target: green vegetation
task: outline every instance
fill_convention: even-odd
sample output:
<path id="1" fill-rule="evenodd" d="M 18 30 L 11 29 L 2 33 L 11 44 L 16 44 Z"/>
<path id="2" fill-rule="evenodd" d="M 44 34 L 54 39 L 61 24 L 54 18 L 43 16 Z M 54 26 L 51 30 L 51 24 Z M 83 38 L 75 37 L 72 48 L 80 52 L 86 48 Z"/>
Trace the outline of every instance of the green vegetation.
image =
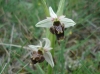
<path id="1" fill-rule="evenodd" d="M 42 74 L 41 71 L 41 67 L 43 69 L 45 73 L 46 74 L 47 74 L 48 68 L 48 63 L 44 61 L 45 62 L 37 64 L 33 66 L 32 66 L 29 54 L 29 50 L 28 52 L 27 47 L 29 44 L 37 44 L 44 36 L 45 38 L 46 30 L 45 28 L 39 28 L 35 27 L 36 23 L 46 18 L 48 14 L 44 7 L 43 2 L 44 1 L 46 2 L 48 7 L 51 6 L 54 10 L 56 12 L 58 8 L 59 2 L 61 0 L 0 0 L 0 74 L 22 74 L 20 73 L 27 74 Z M 54 47 L 55 52 L 54 56 L 55 66 L 53 69 L 53 74 L 99 74 L 100 72 L 100 0 L 65 0 L 65 4 L 63 14 L 67 16 L 66 17 L 73 19 L 76 23 L 77 24 L 73 27 L 72 27 L 65 29 L 65 37 L 64 41 L 61 42 L 59 46 L 56 40 L 55 44 L 56 43 L 55 49 Z"/>

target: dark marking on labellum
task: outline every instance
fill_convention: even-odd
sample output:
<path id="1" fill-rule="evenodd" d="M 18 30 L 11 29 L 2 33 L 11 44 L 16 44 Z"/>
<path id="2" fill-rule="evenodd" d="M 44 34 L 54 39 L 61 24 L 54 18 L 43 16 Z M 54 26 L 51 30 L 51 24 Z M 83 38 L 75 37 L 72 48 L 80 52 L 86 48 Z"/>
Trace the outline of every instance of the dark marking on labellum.
<path id="1" fill-rule="evenodd" d="M 32 64 L 40 63 L 44 61 L 45 60 L 43 56 L 42 51 L 38 50 L 38 52 L 33 52 L 32 59 L 31 57 Z"/>
<path id="2" fill-rule="evenodd" d="M 64 24 L 61 24 L 60 21 L 56 21 L 52 24 L 54 25 L 50 28 L 51 33 L 55 34 L 57 39 L 58 40 L 60 40 L 64 39 Z"/>

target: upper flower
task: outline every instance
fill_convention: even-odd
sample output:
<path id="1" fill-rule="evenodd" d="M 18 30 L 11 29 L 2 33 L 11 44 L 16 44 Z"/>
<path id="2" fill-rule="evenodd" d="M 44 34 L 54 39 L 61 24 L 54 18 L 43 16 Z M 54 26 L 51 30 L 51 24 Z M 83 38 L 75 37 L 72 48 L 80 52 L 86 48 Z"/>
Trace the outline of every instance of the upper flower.
<path id="1" fill-rule="evenodd" d="M 47 62 L 52 66 L 50 67 L 54 67 L 54 64 L 51 53 L 50 54 L 50 50 L 53 49 L 49 46 L 51 46 L 51 43 L 49 39 L 45 38 L 42 39 L 45 41 L 45 45 L 43 46 L 42 42 L 40 41 L 39 45 L 29 45 L 31 51 L 39 52 L 37 53 L 39 54 L 38 57 L 41 55 L 43 55 L 43 56 Z M 37 55 L 37 54 L 36 53 L 36 55 Z M 33 57 L 34 57 L 34 56 L 33 55 Z"/>
<path id="2" fill-rule="evenodd" d="M 58 15 L 56 14 L 55 13 L 51 7 L 49 7 L 49 9 L 50 17 L 46 17 L 48 18 L 41 21 L 36 24 L 36 27 L 44 27 L 48 28 L 52 27 L 54 22 L 56 21 L 60 21 L 61 24 L 64 24 L 65 29 L 66 28 L 72 26 L 74 26 L 76 23 L 71 19 L 67 18 L 66 19 L 64 15 L 60 16 L 56 16 Z"/>

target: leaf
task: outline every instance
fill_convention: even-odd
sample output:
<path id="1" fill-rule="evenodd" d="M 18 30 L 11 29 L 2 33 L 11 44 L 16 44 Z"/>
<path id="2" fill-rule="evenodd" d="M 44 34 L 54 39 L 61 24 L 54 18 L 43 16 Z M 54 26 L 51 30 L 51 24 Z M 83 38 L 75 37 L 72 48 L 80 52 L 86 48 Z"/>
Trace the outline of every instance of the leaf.
<path id="1" fill-rule="evenodd" d="M 65 0 L 60 0 L 57 12 L 57 16 L 61 16 L 63 13 L 65 2 Z"/>

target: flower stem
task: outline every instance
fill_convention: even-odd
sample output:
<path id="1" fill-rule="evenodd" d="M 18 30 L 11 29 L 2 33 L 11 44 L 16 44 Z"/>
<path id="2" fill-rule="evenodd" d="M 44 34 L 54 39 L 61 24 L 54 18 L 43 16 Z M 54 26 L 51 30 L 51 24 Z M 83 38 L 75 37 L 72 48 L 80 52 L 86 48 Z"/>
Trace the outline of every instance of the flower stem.
<path id="1" fill-rule="evenodd" d="M 45 73 L 38 63 L 36 65 L 40 71 L 42 73 L 40 74 L 45 74 Z"/>
<path id="2" fill-rule="evenodd" d="M 46 29 L 46 36 L 51 42 L 51 46 L 53 49 L 51 51 L 52 56 L 54 56 L 54 45 L 55 47 L 54 43 L 55 45 L 55 40 L 54 35 L 50 33 L 49 29 Z M 45 10 L 46 16 L 49 16 L 49 11 L 45 1 L 43 0 L 41 0 L 43 4 Z M 52 67 L 48 64 L 48 73 L 46 74 L 52 74 L 53 72 L 53 71 Z"/>
<path id="3" fill-rule="evenodd" d="M 46 16 L 49 16 L 49 11 L 46 3 L 45 0 L 41 0 L 45 11 Z"/>
<path id="4" fill-rule="evenodd" d="M 48 66 L 48 74 L 53 74 L 53 70 L 51 66 L 49 64 Z"/>
<path id="5" fill-rule="evenodd" d="M 47 32 L 46 36 L 51 42 L 51 46 L 53 49 L 51 51 L 53 58 L 54 56 L 54 52 L 55 42 L 56 38 L 55 40 L 55 35 L 51 34 L 49 30 L 50 29 L 46 29 L 46 34 Z M 65 1 L 66 0 L 60 0 L 57 13 L 58 16 L 62 15 L 64 7 Z M 46 4 L 45 0 L 42 0 L 43 5 L 45 9 L 46 16 L 49 16 L 49 13 L 48 8 Z M 53 74 L 53 70 L 51 66 L 49 64 L 48 67 L 48 73 L 46 74 Z"/>
<path id="6" fill-rule="evenodd" d="M 49 29 L 48 28 L 46 32 L 48 33 L 46 34 L 47 38 L 51 41 L 51 46 L 53 49 L 51 51 L 52 56 L 54 57 L 54 53 L 55 41 L 56 40 L 54 35 L 50 33 Z M 53 74 L 53 69 L 49 64 L 48 66 L 48 73 L 46 74 Z"/>

